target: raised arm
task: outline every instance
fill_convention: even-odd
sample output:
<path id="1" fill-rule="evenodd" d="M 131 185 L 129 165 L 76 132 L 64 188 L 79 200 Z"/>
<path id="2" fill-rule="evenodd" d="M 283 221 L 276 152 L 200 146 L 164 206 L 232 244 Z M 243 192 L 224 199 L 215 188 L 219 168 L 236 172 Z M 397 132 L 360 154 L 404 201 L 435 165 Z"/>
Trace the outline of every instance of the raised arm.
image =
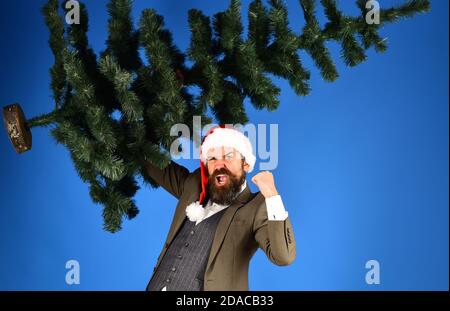
<path id="1" fill-rule="evenodd" d="M 277 265 L 282 266 L 288 265 L 293 262 L 296 256 L 296 243 L 294 238 L 294 234 L 289 217 L 282 221 L 268 220 L 267 209 L 265 200 L 261 200 L 261 204 L 258 209 L 253 224 L 253 229 L 254 237 L 260 248 L 263 250 L 270 261 Z"/>
<path id="2" fill-rule="evenodd" d="M 182 193 L 183 193 L 185 180 L 186 180 L 190 173 L 188 169 L 172 161 L 171 161 L 169 165 L 162 169 L 154 165 L 149 162 L 146 163 L 146 171 L 151 178 L 158 184 L 174 196 L 179 199 Z"/>
<path id="3" fill-rule="evenodd" d="M 280 196 L 275 186 L 274 178 L 272 173 L 265 171 L 255 175 L 251 180 L 259 187 L 261 201 L 258 206 L 253 225 L 253 230 L 255 239 L 259 246 L 266 254 L 269 259 L 274 263 L 281 266 L 290 264 L 296 258 L 296 245 L 292 225 L 289 219 Z"/>

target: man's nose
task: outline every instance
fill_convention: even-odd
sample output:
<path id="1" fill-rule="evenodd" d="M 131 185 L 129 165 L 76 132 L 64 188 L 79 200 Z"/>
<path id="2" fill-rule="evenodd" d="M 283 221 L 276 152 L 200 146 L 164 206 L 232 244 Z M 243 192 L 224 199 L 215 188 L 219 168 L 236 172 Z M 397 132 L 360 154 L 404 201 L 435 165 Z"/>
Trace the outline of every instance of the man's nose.
<path id="1" fill-rule="evenodd" d="M 220 169 L 227 166 L 225 166 L 225 161 L 223 159 L 219 159 L 217 160 L 216 161 L 215 166 L 215 170 Z"/>

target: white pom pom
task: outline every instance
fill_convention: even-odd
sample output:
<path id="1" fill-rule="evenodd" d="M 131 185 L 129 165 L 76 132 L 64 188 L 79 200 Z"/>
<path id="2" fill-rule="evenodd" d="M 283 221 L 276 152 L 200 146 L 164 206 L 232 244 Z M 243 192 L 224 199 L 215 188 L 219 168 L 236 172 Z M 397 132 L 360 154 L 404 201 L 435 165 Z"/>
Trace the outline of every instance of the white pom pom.
<path id="1" fill-rule="evenodd" d="M 205 209 L 199 203 L 199 201 L 197 201 L 190 204 L 186 207 L 186 214 L 190 221 L 195 222 L 196 222 L 203 219 L 205 215 Z"/>

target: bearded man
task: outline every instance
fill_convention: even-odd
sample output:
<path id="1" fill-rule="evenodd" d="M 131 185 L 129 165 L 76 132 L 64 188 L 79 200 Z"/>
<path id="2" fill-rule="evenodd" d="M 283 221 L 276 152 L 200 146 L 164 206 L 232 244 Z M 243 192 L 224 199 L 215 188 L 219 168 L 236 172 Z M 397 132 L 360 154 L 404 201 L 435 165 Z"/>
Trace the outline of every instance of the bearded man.
<path id="1" fill-rule="evenodd" d="M 248 276 L 249 262 L 258 248 L 262 249 L 270 261 L 279 266 L 284 266 L 292 263 L 296 255 L 296 247 L 292 225 L 275 186 L 273 175 L 267 171 L 256 174 L 252 180 L 260 190 L 256 194 L 250 191 L 246 181 L 246 174 L 252 171 L 256 161 L 249 138 L 233 128 L 219 126 L 210 130 L 203 140 L 200 155 L 200 168 L 191 173 L 185 168 L 172 161 L 164 170 L 149 163 L 146 168 L 150 177 L 179 200 L 175 212 L 164 246 L 159 256 L 146 290 L 153 291 L 169 290 L 174 291 L 248 290 Z"/>

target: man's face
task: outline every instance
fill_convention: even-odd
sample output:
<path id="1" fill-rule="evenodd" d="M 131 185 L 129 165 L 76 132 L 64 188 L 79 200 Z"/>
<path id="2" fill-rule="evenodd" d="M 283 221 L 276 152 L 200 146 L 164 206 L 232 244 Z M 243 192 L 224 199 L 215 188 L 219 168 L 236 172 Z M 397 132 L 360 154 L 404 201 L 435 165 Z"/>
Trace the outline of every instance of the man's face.
<path id="1" fill-rule="evenodd" d="M 208 187 L 210 198 L 214 203 L 227 205 L 231 204 L 239 192 L 241 187 L 245 180 L 246 173 L 249 169 L 249 165 L 245 161 L 238 151 L 233 148 L 227 147 L 210 148 L 207 153 Z"/>

